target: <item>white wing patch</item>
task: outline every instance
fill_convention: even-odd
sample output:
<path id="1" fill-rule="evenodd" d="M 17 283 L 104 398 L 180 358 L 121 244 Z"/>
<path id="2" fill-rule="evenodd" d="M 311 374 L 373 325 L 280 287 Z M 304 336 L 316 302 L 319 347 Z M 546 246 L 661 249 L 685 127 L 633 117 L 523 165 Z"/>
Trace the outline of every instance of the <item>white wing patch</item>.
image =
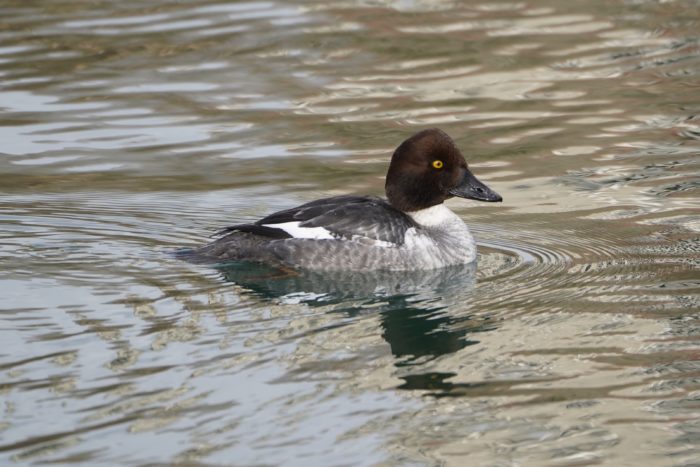
<path id="1" fill-rule="evenodd" d="M 294 238 L 315 239 L 337 239 L 330 231 L 322 227 L 300 227 L 300 221 L 295 221 L 293 222 L 275 224 L 264 224 L 265 227 L 268 227 L 280 229 L 286 232 Z"/>
<path id="2" fill-rule="evenodd" d="M 329 239 L 342 240 L 341 236 L 335 235 L 323 227 L 300 227 L 300 221 L 295 221 L 291 222 L 274 224 L 263 224 L 263 226 L 279 229 L 285 231 L 294 238 L 301 239 L 314 239 L 318 240 L 325 239 Z M 393 243 L 358 235 L 353 235 L 349 240 L 370 246 L 386 248 L 392 248 L 398 246 Z"/>

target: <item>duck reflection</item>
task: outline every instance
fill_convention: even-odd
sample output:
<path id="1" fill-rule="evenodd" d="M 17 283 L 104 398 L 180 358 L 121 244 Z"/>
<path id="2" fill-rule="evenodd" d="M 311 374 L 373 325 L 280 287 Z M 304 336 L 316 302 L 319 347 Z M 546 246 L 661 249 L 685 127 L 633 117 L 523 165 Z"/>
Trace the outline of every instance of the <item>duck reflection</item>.
<path id="1" fill-rule="evenodd" d="M 405 296 L 409 300 L 430 303 L 436 302 L 443 298 L 467 298 L 475 284 L 476 263 L 430 270 L 412 271 L 339 271 L 285 270 L 257 263 L 237 262 L 222 265 L 217 267 L 227 281 L 233 282 L 266 299 L 280 299 L 284 302 L 301 302 L 311 306 L 345 302 L 351 300 L 365 300 L 388 299 Z"/>
<path id="2" fill-rule="evenodd" d="M 352 272 L 284 271 L 259 264 L 235 263 L 218 268 L 226 280 L 237 284 L 262 298 L 279 300 L 285 303 L 304 303 L 310 306 L 338 305 L 333 310 L 351 316 L 370 312 L 379 314 L 381 318 L 382 336 L 390 346 L 396 366 L 405 382 L 399 389 L 440 389 L 452 373 L 415 373 L 423 363 L 478 343 L 474 336 L 480 332 L 493 330 L 496 326 L 486 317 L 470 310 L 470 300 L 476 281 L 476 264 L 425 271 L 386 271 Z"/>

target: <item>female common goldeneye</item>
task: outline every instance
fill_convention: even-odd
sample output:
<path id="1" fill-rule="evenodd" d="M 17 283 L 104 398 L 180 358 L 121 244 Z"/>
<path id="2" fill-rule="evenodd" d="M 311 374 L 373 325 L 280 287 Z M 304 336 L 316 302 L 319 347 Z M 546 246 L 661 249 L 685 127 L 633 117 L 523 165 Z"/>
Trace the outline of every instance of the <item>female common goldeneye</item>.
<path id="1" fill-rule="evenodd" d="M 502 197 L 482 183 L 471 173 L 463 156 L 449 136 L 440 129 L 426 129 L 405 140 L 394 152 L 387 174 L 385 188 L 387 201 L 378 197 L 346 195 L 316 200 L 291 209 L 276 212 L 254 223 L 230 226 L 219 232 L 221 237 L 209 244 L 191 251 L 187 255 L 191 260 L 219 262 L 240 261 L 260 262 L 276 266 L 320 270 L 401 270 L 432 269 L 474 262 L 476 258 L 476 244 L 465 223 L 442 203 L 453 196 L 489 202 L 502 201 Z"/>

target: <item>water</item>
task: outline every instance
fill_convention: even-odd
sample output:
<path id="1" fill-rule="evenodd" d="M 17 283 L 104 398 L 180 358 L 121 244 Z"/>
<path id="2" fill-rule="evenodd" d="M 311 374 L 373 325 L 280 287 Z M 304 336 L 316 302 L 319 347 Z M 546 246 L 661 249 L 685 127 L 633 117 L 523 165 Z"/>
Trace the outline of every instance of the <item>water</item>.
<path id="1" fill-rule="evenodd" d="M 150 1 L 97 2 L 5 0 L 0 7 L 0 386 L 0 464 L 137 465 L 178 463 L 201 465 L 697 465 L 700 457 L 699 270 L 700 14 L 695 1 L 465 2 L 405 0 L 284 2 Z M 505 197 L 501 206 L 452 200 L 449 205 L 470 224 L 481 247 L 478 272 L 463 269 L 425 275 L 282 278 L 240 269 L 218 270 L 177 261 L 169 251 L 203 243 L 217 229 L 323 196 L 347 193 L 381 194 L 389 154 L 407 135 L 437 125 L 455 137 L 477 175 Z"/>

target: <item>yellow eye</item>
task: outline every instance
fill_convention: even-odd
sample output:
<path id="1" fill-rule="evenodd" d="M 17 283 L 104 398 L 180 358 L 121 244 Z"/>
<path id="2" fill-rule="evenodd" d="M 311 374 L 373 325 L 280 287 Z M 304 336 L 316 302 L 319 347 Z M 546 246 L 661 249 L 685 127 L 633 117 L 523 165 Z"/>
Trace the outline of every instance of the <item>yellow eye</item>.
<path id="1" fill-rule="evenodd" d="M 443 166 L 443 162 L 440 160 L 434 160 L 432 163 L 432 167 L 436 169 L 441 169 Z"/>

